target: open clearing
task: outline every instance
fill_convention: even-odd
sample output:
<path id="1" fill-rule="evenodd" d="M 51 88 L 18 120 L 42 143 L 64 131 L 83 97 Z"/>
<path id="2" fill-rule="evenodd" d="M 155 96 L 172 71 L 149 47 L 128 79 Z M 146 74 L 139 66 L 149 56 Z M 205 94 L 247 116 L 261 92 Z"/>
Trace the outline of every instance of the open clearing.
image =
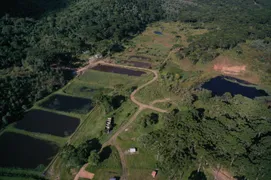
<path id="1" fill-rule="evenodd" d="M 16 128 L 32 132 L 43 133 L 50 134 L 63 137 L 71 135 L 75 130 L 80 123 L 79 119 L 67 116 L 49 112 L 40 110 L 32 110 L 27 113 L 26 114 L 23 119 L 17 122 L 16 122 L 15 126 Z"/>
<path id="2" fill-rule="evenodd" d="M 49 164 L 53 157 L 57 152 L 59 147 L 55 145 L 44 141 L 19 134 L 6 132 L 0 136 L 0 159 L 1 159 L 0 163 L 0 167 L 8 167 L 31 168 L 35 168 L 42 164 L 43 165 L 45 166 Z"/>

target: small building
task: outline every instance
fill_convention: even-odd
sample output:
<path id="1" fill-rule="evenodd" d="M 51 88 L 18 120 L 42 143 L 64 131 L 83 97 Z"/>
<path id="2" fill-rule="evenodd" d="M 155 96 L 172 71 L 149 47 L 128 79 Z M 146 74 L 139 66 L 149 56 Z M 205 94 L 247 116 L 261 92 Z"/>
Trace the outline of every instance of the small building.
<path id="1" fill-rule="evenodd" d="M 155 170 L 154 171 L 153 170 L 151 174 L 154 179 L 157 175 L 157 172 L 159 171 Z"/>
<path id="2" fill-rule="evenodd" d="M 118 180 L 114 177 L 112 178 L 108 179 L 110 180 Z"/>
<path id="3" fill-rule="evenodd" d="M 137 149 L 135 148 L 131 148 L 127 151 L 130 153 L 136 153 L 137 151 Z"/>
<path id="4" fill-rule="evenodd" d="M 112 131 L 113 125 L 113 119 L 111 118 L 107 118 L 105 125 L 105 131 L 106 133 L 110 133 L 111 129 Z"/>

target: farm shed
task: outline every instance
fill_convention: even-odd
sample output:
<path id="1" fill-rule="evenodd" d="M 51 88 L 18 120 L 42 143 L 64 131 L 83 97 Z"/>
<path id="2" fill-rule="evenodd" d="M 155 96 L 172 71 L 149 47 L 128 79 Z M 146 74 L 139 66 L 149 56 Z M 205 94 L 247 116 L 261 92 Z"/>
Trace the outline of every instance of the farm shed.
<path id="1" fill-rule="evenodd" d="M 137 149 L 135 148 L 130 148 L 128 151 L 128 152 L 133 153 L 137 152 Z"/>

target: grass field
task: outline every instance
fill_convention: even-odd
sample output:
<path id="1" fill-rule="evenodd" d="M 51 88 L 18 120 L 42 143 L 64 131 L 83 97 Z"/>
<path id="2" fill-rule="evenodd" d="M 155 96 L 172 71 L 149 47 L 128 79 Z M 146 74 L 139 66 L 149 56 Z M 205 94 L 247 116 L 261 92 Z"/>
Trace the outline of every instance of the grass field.
<path id="1" fill-rule="evenodd" d="M 135 180 L 146 179 L 152 179 L 151 174 L 151 172 L 157 168 L 156 164 L 157 162 L 155 154 L 148 147 L 144 147 L 139 141 L 139 140 L 141 136 L 150 132 L 155 129 L 160 129 L 163 125 L 162 114 L 157 114 L 159 115 L 159 119 L 158 123 L 145 128 L 141 126 L 141 121 L 143 117 L 151 113 L 157 113 L 150 110 L 144 110 L 137 118 L 135 122 L 133 122 L 126 132 L 124 132 L 118 137 L 117 142 L 121 147 L 123 151 L 127 151 L 128 149 L 133 147 L 137 148 L 138 152 L 138 153 L 132 155 L 130 154 L 125 155 L 129 172 L 129 179 Z M 158 179 L 166 179 L 166 176 L 161 172 L 159 172 Z"/>
<path id="2" fill-rule="evenodd" d="M 169 98 L 173 96 L 173 94 L 169 92 L 169 91 L 165 85 L 157 81 L 139 91 L 136 95 L 136 97 L 140 102 L 148 104 L 153 101 L 158 99 L 162 99 Z"/>

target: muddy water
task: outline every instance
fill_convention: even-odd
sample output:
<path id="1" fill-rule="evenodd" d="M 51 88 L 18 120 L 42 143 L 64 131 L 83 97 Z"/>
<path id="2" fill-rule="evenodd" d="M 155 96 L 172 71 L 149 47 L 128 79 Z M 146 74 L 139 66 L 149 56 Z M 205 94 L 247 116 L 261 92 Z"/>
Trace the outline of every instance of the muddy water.
<path id="1" fill-rule="evenodd" d="M 77 113 L 81 114 L 85 114 L 89 112 L 93 107 L 92 102 L 90 99 L 74 97 L 69 96 L 59 95 L 56 94 L 56 95 L 51 96 L 48 100 L 42 103 L 41 106 L 50 109 L 52 109 L 60 111 Z"/>
<path id="2" fill-rule="evenodd" d="M 94 67 L 91 69 L 105 72 L 117 73 L 118 74 L 123 74 L 131 76 L 140 76 L 146 73 L 143 71 L 138 71 L 124 68 L 112 66 L 104 65 L 98 65 Z"/>
<path id="3" fill-rule="evenodd" d="M 257 88 L 253 87 L 243 86 L 237 83 L 234 83 L 227 80 L 222 76 L 218 76 L 220 77 L 216 77 L 207 82 L 202 85 L 202 88 L 212 91 L 213 95 L 217 95 L 220 96 L 227 92 L 229 92 L 233 95 L 241 94 L 242 95 L 249 98 L 253 98 L 261 96 L 268 96 L 268 94 L 263 90 L 255 89 Z"/>
<path id="4" fill-rule="evenodd" d="M 58 146 L 42 140 L 37 139 L 27 136 L 15 133 L 6 132 L 0 136 L 0 167 L 10 167 L 25 168 L 29 168 L 33 169 L 42 164 L 46 166 L 49 164 L 53 157 L 58 151 Z"/>
<path id="5" fill-rule="evenodd" d="M 25 114 L 25 115 L 23 119 L 17 122 L 16 122 L 15 126 L 16 128 L 32 132 L 43 133 L 50 134 L 63 137 L 71 135 L 76 129 L 79 124 L 80 124 L 80 120 L 77 118 L 75 118 L 68 116 L 58 114 L 40 110 L 32 110 Z"/>

